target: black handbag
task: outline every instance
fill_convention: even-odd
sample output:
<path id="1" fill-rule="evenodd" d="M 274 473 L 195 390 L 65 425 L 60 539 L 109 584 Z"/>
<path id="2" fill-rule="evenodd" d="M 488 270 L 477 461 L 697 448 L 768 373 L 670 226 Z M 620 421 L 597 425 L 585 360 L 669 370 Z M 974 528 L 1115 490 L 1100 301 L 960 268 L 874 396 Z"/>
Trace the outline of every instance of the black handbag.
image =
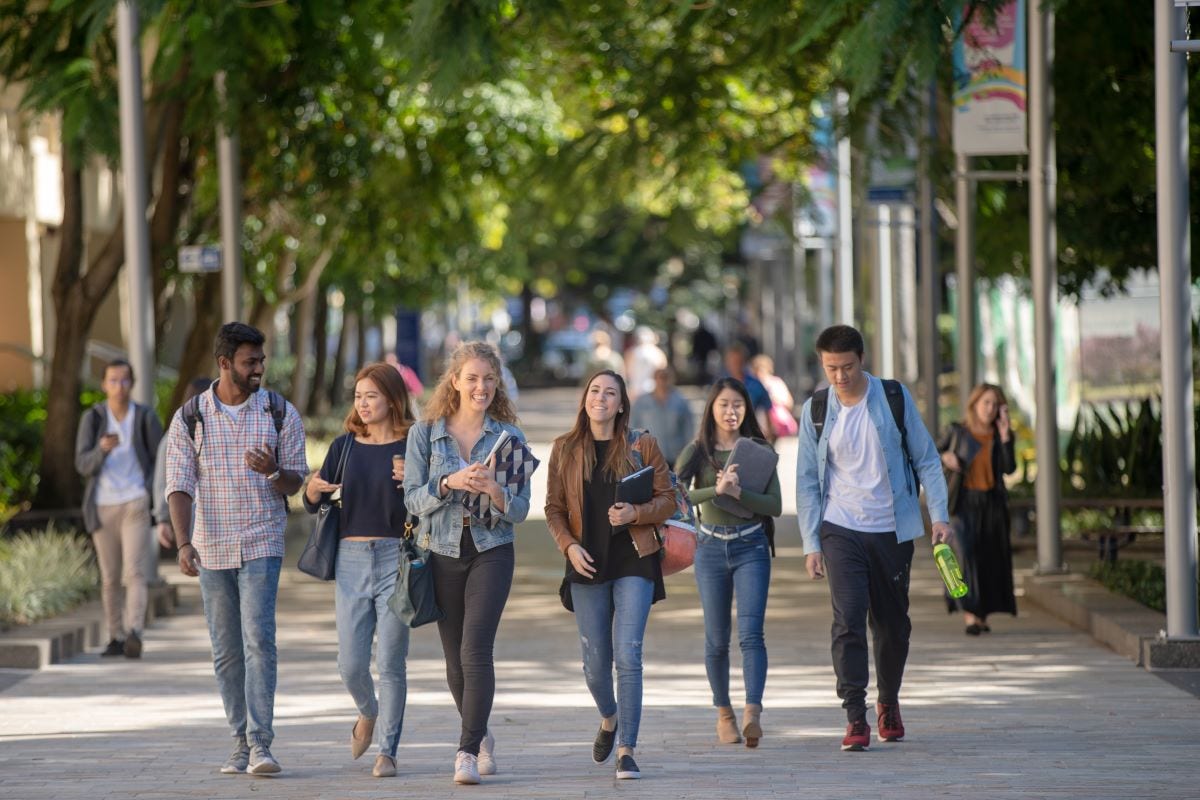
<path id="1" fill-rule="evenodd" d="M 336 558 L 340 537 L 340 521 L 341 499 L 331 497 L 320 504 L 312 531 L 297 564 L 299 570 L 315 578 L 326 581 L 334 579 Z M 354 440 L 353 434 L 345 434 L 345 442 L 334 477 L 333 483 L 341 484 L 343 478 L 348 455 Z"/>
<path id="2" fill-rule="evenodd" d="M 399 566 L 395 589 L 388 601 L 389 608 L 402 622 L 412 628 L 439 621 L 445 615 L 437 604 L 430 553 L 417 545 L 414 539 L 415 517 L 406 522 L 404 537 L 400 541 Z"/>

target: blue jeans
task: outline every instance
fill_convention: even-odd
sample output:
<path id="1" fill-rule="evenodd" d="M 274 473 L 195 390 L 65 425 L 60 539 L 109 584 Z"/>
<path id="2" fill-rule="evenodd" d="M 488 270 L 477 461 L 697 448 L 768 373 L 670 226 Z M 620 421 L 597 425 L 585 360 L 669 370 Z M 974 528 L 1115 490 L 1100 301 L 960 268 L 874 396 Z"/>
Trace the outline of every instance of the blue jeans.
<path id="1" fill-rule="evenodd" d="M 388 601 L 395 588 L 399 563 L 399 539 L 376 539 L 368 541 L 340 541 L 337 555 L 335 581 L 335 614 L 338 637 L 338 666 L 341 677 L 362 716 L 377 720 L 375 731 L 380 753 L 395 757 L 402 728 L 407 692 L 406 665 L 410 630 L 388 607 Z M 379 675 L 379 696 L 377 700 L 370 669 L 372 644 L 378 634 L 376 662 Z"/>
<path id="2" fill-rule="evenodd" d="M 273 710 L 277 673 L 275 609 L 281 563 L 281 557 L 266 557 L 243 562 L 241 568 L 223 569 L 200 568 L 199 581 L 213 652 L 214 668 L 228 722 L 235 738 L 244 738 L 248 743 L 269 746 L 273 740 Z"/>
<path id="3" fill-rule="evenodd" d="M 715 707 L 730 706 L 730 662 L 731 614 L 734 597 L 737 601 L 737 624 L 741 651 L 746 703 L 761 705 L 767 670 L 767 653 L 764 640 L 764 621 L 771 570 L 769 546 L 765 532 L 761 530 L 738 539 L 725 540 L 699 533 L 694 563 L 694 570 L 703 611 L 705 627 L 705 665 Z M 725 533 L 749 527 L 745 526 L 705 526 Z"/>
<path id="4" fill-rule="evenodd" d="M 599 584 L 588 585 L 571 583 L 572 598 L 581 641 L 585 680 L 600 713 L 605 717 L 618 716 L 618 746 L 632 748 L 636 746 L 642 706 L 643 639 L 653 598 L 654 585 L 652 581 L 639 577 L 627 577 Z M 617 672 L 617 696 L 614 696 L 613 677 L 614 655 Z"/>

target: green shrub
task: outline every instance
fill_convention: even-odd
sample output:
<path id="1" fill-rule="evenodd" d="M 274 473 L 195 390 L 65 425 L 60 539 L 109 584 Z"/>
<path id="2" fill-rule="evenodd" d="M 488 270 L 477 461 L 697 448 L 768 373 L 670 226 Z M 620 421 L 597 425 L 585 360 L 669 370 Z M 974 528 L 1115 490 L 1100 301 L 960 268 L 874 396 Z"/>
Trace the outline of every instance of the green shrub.
<path id="1" fill-rule="evenodd" d="M 0 624 L 26 624 L 65 612 L 94 596 L 99 588 L 98 570 L 89 544 L 73 532 L 59 532 L 52 527 L 44 531 L 30 532 L 0 538 Z"/>
<path id="2" fill-rule="evenodd" d="M 1113 562 L 1099 562 L 1092 565 L 1089 575 L 1112 591 L 1130 598 L 1160 612 L 1166 611 L 1165 591 L 1165 571 L 1162 566 L 1148 561 L 1126 559 Z"/>

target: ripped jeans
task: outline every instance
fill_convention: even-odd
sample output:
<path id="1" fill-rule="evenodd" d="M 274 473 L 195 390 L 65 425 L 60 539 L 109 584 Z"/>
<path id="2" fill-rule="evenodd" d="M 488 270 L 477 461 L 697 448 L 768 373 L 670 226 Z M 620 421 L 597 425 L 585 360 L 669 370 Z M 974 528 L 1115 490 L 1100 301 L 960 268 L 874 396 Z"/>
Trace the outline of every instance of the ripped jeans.
<path id="1" fill-rule="evenodd" d="M 599 584 L 571 583 L 572 598 L 581 641 L 584 671 L 586 682 L 601 715 L 608 718 L 616 713 L 618 719 L 617 746 L 632 748 L 636 746 L 642 706 L 642 645 L 654 591 L 654 582 L 642 577 L 626 577 Z M 614 659 L 617 672 L 616 696 L 614 697 L 613 674 Z"/>

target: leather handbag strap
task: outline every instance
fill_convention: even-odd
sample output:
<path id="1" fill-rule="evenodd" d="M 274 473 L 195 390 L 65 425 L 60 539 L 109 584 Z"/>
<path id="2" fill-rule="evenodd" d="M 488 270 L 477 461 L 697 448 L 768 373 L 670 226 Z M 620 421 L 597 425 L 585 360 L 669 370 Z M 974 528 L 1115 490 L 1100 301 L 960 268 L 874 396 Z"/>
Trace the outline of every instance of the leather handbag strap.
<path id="1" fill-rule="evenodd" d="M 345 436 L 346 442 L 342 450 L 337 468 L 334 477 L 334 483 L 342 483 L 349 452 L 354 441 L 354 435 L 348 432 Z"/>

